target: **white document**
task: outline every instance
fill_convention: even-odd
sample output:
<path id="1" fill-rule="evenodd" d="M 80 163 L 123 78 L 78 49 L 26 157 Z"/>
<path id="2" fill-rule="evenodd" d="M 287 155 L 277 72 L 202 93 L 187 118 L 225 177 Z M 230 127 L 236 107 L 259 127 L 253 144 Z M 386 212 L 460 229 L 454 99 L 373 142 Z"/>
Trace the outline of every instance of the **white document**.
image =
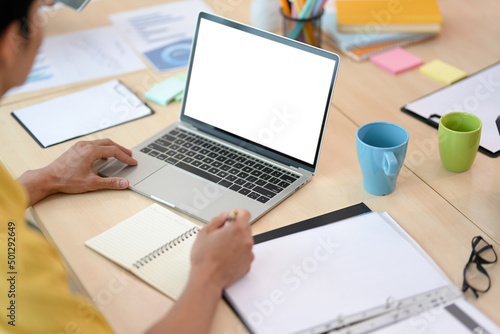
<path id="1" fill-rule="evenodd" d="M 114 24 L 128 39 L 131 43 L 150 63 L 157 71 L 164 71 L 186 66 L 188 64 L 192 41 L 194 34 L 199 11 L 211 12 L 211 10 L 202 0 L 187 0 L 156 6 L 114 14 L 109 17 Z"/>
<path id="2" fill-rule="evenodd" d="M 50 37 L 45 39 L 36 57 L 32 68 L 25 83 L 8 91 L 8 95 L 27 92 L 110 76 L 116 76 L 120 74 L 141 70 L 147 67 L 128 45 L 115 28 L 111 26 Z"/>
<path id="3" fill-rule="evenodd" d="M 120 124 L 152 114 L 152 110 L 147 106 L 125 86 L 117 80 L 109 82 L 81 91 L 57 98 L 35 105 L 15 111 L 11 113 L 43 148 Z"/>
<path id="4" fill-rule="evenodd" d="M 406 110 L 421 116 L 426 119 L 430 119 L 438 123 L 439 117 L 447 113 L 457 111 L 467 112 L 478 116 L 482 122 L 482 130 L 480 142 L 480 146 L 493 153 L 500 152 L 500 136 L 495 122 L 500 113 L 500 62 L 490 67 L 458 82 L 405 105 Z"/>
<path id="5" fill-rule="evenodd" d="M 368 318 L 370 310 L 384 309 L 389 304 L 431 291 L 450 287 L 452 283 L 432 260 L 389 215 L 373 212 L 256 244 L 253 249 L 255 258 L 249 273 L 226 290 L 226 296 L 251 331 L 258 334 L 301 333 L 315 329 L 322 332 L 334 327 L 332 323 L 348 320 L 357 315 Z"/>

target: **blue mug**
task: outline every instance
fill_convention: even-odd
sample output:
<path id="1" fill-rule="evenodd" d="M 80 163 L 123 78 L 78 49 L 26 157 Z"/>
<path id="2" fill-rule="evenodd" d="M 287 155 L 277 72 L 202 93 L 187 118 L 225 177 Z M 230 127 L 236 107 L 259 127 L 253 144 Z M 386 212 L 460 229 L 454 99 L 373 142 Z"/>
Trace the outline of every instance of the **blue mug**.
<path id="1" fill-rule="evenodd" d="M 396 181 L 403 164 L 406 154 L 409 138 L 408 132 L 402 126 L 387 122 L 374 122 L 363 125 L 359 128 L 356 133 L 358 159 L 362 172 L 364 189 L 369 193 L 375 195 L 386 195 L 393 192 L 396 185 Z"/>

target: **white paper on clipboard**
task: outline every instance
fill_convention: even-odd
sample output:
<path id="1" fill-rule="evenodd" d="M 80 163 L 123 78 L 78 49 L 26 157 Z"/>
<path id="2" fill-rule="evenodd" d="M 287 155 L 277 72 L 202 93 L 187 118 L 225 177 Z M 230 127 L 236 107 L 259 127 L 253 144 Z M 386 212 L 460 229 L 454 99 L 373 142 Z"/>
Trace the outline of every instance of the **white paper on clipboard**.
<path id="1" fill-rule="evenodd" d="M 496 156 L 500 155 L 500 136 L 496 126 L 496 120 L 500 113 L 500 62 L 493 65 L 466 78 L 412 102 L 403 107 L 402 111 L 409 113 L 435 126 L 439 121 L 439 117 L 447 113 L 455 111 L 462 111 L 474 114 L 482 120 L 482 131 L 480 145 L 488 155 Z"/>
<path id="2" fill-rule="evenodd" d="M 116 79 L 109 82 L 90 88 L 12 112 L 13 116 L 43 148 L 114 126 L 152 114 L 152 110 L 124 85 Z"/>

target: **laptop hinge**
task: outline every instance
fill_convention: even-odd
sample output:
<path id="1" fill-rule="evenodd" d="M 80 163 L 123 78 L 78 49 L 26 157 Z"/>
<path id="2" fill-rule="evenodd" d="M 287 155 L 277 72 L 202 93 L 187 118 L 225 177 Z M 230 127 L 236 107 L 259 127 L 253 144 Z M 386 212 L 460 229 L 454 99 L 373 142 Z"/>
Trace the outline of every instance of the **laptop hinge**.
<path id="1" fill-rule="evenodd" d="M 304 174 L 309 174 L 314 175 L 315 173 L 306 169 L 305 169 L 301 167 L 295 167 L 291 166 L 291 168 L 292 168 L 298 172 Z"/>

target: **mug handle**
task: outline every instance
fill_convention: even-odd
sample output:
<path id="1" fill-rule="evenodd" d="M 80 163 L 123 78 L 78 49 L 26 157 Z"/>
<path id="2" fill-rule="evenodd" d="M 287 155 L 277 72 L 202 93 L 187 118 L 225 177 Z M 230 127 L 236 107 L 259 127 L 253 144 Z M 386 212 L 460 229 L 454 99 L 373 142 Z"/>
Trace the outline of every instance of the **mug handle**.
<path id="1" fill-rule="evenodd" d="M 389 151 L 388 152 L 384 152 L 383 169 L 386 175 L 391 176 L 393 176 L 397 174 L 398 170 L 398 162 L 393 152 Z"/>

